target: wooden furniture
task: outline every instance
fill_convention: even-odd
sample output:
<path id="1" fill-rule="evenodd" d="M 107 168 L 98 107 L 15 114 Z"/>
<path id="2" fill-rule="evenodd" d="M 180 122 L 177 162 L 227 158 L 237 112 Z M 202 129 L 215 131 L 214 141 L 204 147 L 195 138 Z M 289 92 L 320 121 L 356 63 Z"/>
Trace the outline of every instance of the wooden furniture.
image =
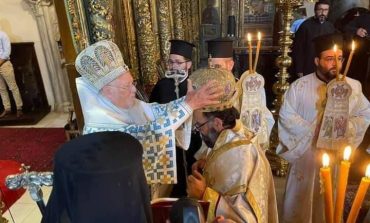
<path id="1" fill-rule="evenodd" d="M 0 125 L 8 125 L 17 124 L 21 125 L 28 124 L 35 124 L 50 111 L 50 106 L 48 103 L 39 66 L 33 42 L 25 42 L 21 43 L 12 43 L 11 46 L 12 49 L 10 59 L 13 65 L 16 80 L 23 102 L 23 113 L 25 114 L 18 119 L 15 114 L 16 108 L 15 103 L 10 91 L 9 93 L 13 114 L 1 119 L 0 120 Z M 2 111 L 3 107 L 0 103 L 0 110 Z"/>

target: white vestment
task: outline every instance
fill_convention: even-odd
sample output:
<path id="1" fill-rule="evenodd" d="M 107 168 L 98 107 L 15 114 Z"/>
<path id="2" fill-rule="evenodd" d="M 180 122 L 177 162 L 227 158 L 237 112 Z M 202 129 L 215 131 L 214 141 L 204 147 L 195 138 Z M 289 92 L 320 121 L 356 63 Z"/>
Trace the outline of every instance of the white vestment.
<path id="1" fill-rule="evenodd" d="M 252 135 L 252 138 L 256 137 L 255 140 L 261 147 L 262 149 L 267 150 L 269 147 L 269 140 L 272 129 L 275 122 L 274 118 L 272 114 L 267 107 L 266 102 L 266 97 L 264 85 L 264 79 L 262 75 L 255 73 L 250 75 L 248 71 L 243 73 L 243 74 L 237 84 L 238 85 L 239 97 L 235 102 L 234 106 L 240 113 L 240 118 L 247 130 L 249 130 Z"/>
<path id="2" fill-rule="evenodd" d="M 77 78 L 76 81 L 78 93 L 80 100 L 84 117 L 84 124 L 83 134 L 104 131 L 122 131 L 130 134 L 139 140 L 143 146 L 143 164 L 148 184 L 173 184 L 177 183 L 175 138 L 182 148 L 188 148 L 190 142 L 191 130 L 191 121 L 192 109 L 185 103 L 185 97 L 179 99 L 168 104 L 146 103 L 137 99 L 131 109 L 123 109 L 119 108 L 113 104 L 82 78 Z M 184 122 L 185 124 L 179 130 L 175 132 Z"/>
<path id="3" fill-rule="evenodd" d="M 247 131 L 239 120 L 235 128 L 222 131 L 217 140 L 214 147 L 207 157 L 203 175 L 206 178 L 207 188 L 204 194 L 203 199 L 211 202 L 209 220 L 211 221 L 213 217 L 221 215 L 228 219 L 238 222 L 246 222 L 251 223 L 255 222 L 262 223 L 273 223 L 278 222 L 276 199 L 273 178 L 269 163 L 265 156 L 264 152 L 257 146 L 249 141 L 245 135 Z"/>
<path id="4" fill-rule="evenodd" d="M 326 92 L 326 83 L 318 79 L 314 72 L 301 78 L 292 83 L 285 95 L 284 102 L 280 110 L 279 125 L 279 137 L 280 143 L 276 151 L 291 164 L 286 186 L 283 214 L 282 218 L 284 223 L 312 223 L 320 223 L 325 222 L 323 196 L 320 192 L 319 173 L 319 169 L 322 164 L 321 157 L 319 157 L 320 151 L 316 147 L 317 136 L 321 119 L 321 114 L 325 108 Z M 356 149 L 362 140 L 370 122 L 370 105 L 368 101 L 362 93 L 361 85 L 358 81 L 347 77 L 346 80 L 353 90 L 349 100 L 349 121 L 347 139 L 347 144 Z M 330 162 L 335 164 L 338 160 Z"/>

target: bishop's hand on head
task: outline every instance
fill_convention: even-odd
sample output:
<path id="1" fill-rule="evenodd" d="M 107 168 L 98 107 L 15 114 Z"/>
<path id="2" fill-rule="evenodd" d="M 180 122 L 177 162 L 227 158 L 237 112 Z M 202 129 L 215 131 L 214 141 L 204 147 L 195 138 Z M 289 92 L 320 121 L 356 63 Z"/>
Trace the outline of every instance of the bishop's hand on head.
<path id="1" fill-rule="evenodd" d="M 215 82 L 217 81 L 211 81 L 198 89 L 194 90 L 191 80 L 188 80 L 188 90 L 186 96 L 186 103 L 194 110 L 199 109 L 205 106 L 216 104 L 220 103 L 219 99 L 223 94 L 223 89 Z"/>

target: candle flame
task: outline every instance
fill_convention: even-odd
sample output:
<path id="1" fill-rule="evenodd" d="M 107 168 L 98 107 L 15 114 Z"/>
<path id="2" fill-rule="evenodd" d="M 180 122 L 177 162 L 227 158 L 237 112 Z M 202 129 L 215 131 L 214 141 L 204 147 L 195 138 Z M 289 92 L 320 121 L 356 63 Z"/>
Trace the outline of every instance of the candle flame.
<path id="1" fill-rule="evenodd" d="M 249 33 L 247 33 L 247 38 L 248 42 L 251 42 L 251 34 Z"/>
<path id="2" fill-rule="evenodd" d="M 337 45 L 335 44 L 333 48 L 333 49 L 336 54 L 337 50 Z"/>
<path id="3" fill-rule="evenodd" d="M 330 159 L 328 154 L 326 153 L 324 153 L 322 158 L 323 166 L 324 167 L 328 167 L 329 165 Z"/>
<path id="4" fill-rule="evenodd" d="M 348 161 L 350 157 L 351 153 L 351 147 L 349 146 L 347 146 L 344 151 L 343 158 L 344 160 Z"/>
<path id="5" fill-rule="evenodd" d="M 351 48 L 353 52 L 355 49 L 355 42 L 353 40 L 352 43 Z"/>
<path id="6" fill-rule="evenodd" d="M 258 41 L 262 40 L 261 39 L 261 33 L 259 31 L 257 35 Z"/>
<path id="7" fill-rule="evenodd" d="M 366 174 L 365 174 L 367 178 L 370 178 L 370 164 L 369 164 L 366 169 Z"/>

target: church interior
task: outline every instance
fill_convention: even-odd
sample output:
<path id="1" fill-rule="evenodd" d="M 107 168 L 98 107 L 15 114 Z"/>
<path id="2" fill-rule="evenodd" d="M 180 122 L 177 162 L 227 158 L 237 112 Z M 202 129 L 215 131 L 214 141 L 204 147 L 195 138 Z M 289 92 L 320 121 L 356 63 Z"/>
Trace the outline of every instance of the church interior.
<path id="1" fill-rule="evenodd" d="M 5 141 L 5 130 L 13 128 L 63 128 L 63 136 L 66 142 L 81 136 L 85 123 L 75 79 L 81 75 L 76 71 L 75 62 L 77 55 L 87 47 L 102 40 L 109 40 L 117 44 L 136 84 L 136 97 L 141 100 L 147 102 L 156 83 L 165 76 L 170 49 L 170 40 L 174 39 L 185 40 L 195 45 L 192 55 L 192 64 L 190 75 L 198 69 L 207 67 L 210 55 L 207 49 L 207 41 L 218 38 L 229 38 L 232 42 L 234 66 L 232 72 L 237 81 L 251 66 L 249 55 L 259 58 L 255 71 L 263 76 L 267 107 L 273 115 L 275 122 L 269 140 L 269 146 L 266 153 L 274 178 L 279 218 L 282 210 L 286 182 L 290 164 L 276 153 L 276 149 L 279 143 L 278 124 L 279 112 L 283 102 L 284 94 L 298 77 L 292 66 L 292 46 L 295 36 L 292 26 L 295 21 L 312 17 L 315 13 L 315 0 L 133 0 L 0 0 L 0 30 L 8 35 L 11 43 L 10 61 L 13 65 L 15 77 L 23 102 L 22 114 L 20 115 L 14 98 L 10 97 L 11 111 L 0 120 L 0 141 Z M 351 167 L 348 178 L 347 192 L 345 196 L 344 215 L 348 216 L 358 187 L 365 174 L 366 167 L 370 162 L 370 132 L 368 128 L 361 143 L 351 158 Z M 370 0 L 330 0 L 330 9 L 327 20 L 332 23 L 338 32 L 345 33 L 344 27 L 359 15 L 370 14 Z M 27 223 L 40 222 L 42 217 L 40 204 L 31 199 L 30 193 L 26 191 L 16 202 L 3 213 L 0 206 L 0 223 L 5 222 Z M 355 62 L 349 67 L 348 76 L 361 82 L 363 95 L 370 101 L 370 60 L 369 35 L 363 38 L 368 42 L 362 52 L 360 61 Z M 367 188 L 360 208 L 357 222 L 370 222 L 370 194 Z M 45 204 L 53 187 L 45 185 L 42 189 Z M 348 58 L 351 50 L 344 50 L 344 57 Z M 0 104 L 0 112 L 5 111 L 5 105 Z M 0 162 L 4 158 L 0 146 Z M 252 35 L 252 41 L 248 41 L 247 33 Z M 0 188 L 4 188 L 4 182 L 0 182 Z M 0 168 L 8 168 L 0 163 Z M 53 155 L 48 162 L 53 162 Z M 263 34 L 259 39 L 257 33 Z M 253 42 L 251 48 L 248 42 Z M 303 9 L 305 14 L 300 14 Z"/>

